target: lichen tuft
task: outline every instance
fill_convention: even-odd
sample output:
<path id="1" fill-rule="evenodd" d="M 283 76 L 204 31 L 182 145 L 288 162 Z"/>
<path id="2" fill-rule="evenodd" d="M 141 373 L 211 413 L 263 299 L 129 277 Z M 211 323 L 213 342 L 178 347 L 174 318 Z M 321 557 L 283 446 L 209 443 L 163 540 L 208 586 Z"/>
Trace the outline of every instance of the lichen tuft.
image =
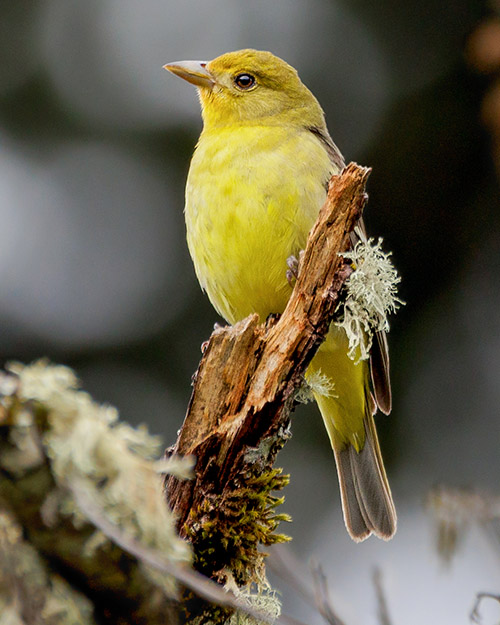
<path id="1" fill-rule="evenodd" d="M 297 402 L 306 404 L 314 401 L 314 396 L 317 395 L 325 397 L 337 397 L 335 390 L 335 383 L 319 369 L 309 373 L 307 373 L 302 385 L 298 389 L 295 396 Z"/>
<path id="2" fill-rule="evenodd" d="M 118 411 L 113 407 L 96 403 L 89 394 L 78 389 L 78 380 L 71 370 L 63 366 L 52 365 L 43 359 L 29 366 L 13 363 L 7 369 L 19 378 L 17 401 L 45 415 L 43 435 L 41 440 L 45 454 L 50 459 L 51 471 L 57 488 L 53 495 L 47 497 L 43 510 L 45 517 L 54 519 L 57 515 L 70 515 L 76 527 L 88 522 L 85 512 L 76 504 L 75 493 L 82 490 L 102 510 L 102 514 L 125 534 L 147 547 L 156 549 L 173 562 L 188 563 L 191 558 L 189 545 L 178 537 L 173 516 L 165 502 L 161 472 L 168 472 L 184 479 L 189 475 L 192 459 L 171 459 L 155 461 L 161 449 L 160 439 L 149 434 L 145 426 L 134 428 L 118 420 Z M 175 592 L 174 579 L 144 565 L 145 571 L 153 582 L 171 595 Z M 85 545 L 85 552 L 91 554 L 108 543 L 98 531 Z M 13 422 L 13 430 L 17 431 L 28 426 L 23 422 Z"/>
<path id="3" fill-rule="evenodd" d="M 343 257 L 350 260 L 354 270 L 345 283 L 345 297 L 341 303 L 337 313 L 340 318 L 335 324 L 345 330 L 349 343 L 349 357 L 357 362 L 369 358 L 374 333 L 389 331 L 388 314 L 395 312 L 404 303 L 397 295 L 397 285 L 401 280 L 390 258 L 391 252 L 385 253 L 381 248 L 382 240 L 380 237 L 377 242 L 372 239 L 358 241 L 352 250 L 341 253 Z"/>

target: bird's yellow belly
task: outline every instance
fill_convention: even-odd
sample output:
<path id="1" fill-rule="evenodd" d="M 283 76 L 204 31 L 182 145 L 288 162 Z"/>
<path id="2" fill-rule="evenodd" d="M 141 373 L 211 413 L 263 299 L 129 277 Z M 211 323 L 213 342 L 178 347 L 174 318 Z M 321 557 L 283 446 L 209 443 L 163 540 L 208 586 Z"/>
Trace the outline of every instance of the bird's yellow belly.
<path id="1" fill-rule="evenodd" d="M 199 281 L 217 310 L 227 320 L 232 323 L 256 311 L 263 320 L 271 313 L 282 312 L 292 291 L 286 277 L 288 257 L 304 248 L 308 233 L 326 196 L 326 184 L 331 174 L 331 165 L 325 152 L 311 133 L 292 135 L 278 128 L 261 128 L 252 127 L 238 129 L 236 145 L 233 131 L 227 134 L 219 130 L 216 135 L 202 135 L 191 165 L 186 194 L 186 219 L 188 244 Z"/>

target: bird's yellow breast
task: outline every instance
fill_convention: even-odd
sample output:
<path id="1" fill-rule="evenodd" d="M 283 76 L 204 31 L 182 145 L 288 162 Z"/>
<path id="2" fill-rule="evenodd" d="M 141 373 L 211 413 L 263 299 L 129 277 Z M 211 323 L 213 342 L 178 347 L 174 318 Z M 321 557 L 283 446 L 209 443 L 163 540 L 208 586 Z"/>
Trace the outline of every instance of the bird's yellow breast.
<path id="1" fill-rule="evenodd" d="M 186 188 L 186 219 L 188 244 L 198 278 L 216 309 L 231 324 L 255 311 L 264 319 L 271 313 L 283 311 L 291 291 L 286 278 L 286 259 L 305 247 L 306 239 L 326 196 L 327 182 L 334 171 L 326 151 L 318 139 L 308 130 L 283 128 L 276 126 L 249 126 L 241 125 L 203 132 L 192 160 Z"/>

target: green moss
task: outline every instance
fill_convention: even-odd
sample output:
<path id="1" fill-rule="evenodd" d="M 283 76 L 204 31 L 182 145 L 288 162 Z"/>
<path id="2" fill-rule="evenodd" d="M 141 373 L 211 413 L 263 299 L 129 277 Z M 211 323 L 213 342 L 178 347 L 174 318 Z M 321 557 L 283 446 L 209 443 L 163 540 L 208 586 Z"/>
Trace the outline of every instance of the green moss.
<path id="1" fill-rule="evenodd" d="M 260 583 L 263 578 L 263 559 L 266 554 L 259 550 L 259 546 L 266 546 L 290 540 L 287 535 L 275 532 L 281 521 L 291 521 L 289 514 L 276 514 L 276 508 L 284 501 L 284 497 L 276 497 L 272 493 L 283 489 L 289 483 L 289 475 L 282 475 L 282 469 L 274 469 L 255 475 L 246 475 L 242 484 L 234 484 L 233 488 L 227 487 L 221 495 L 208 495 L 198 508 L 192 511 L 184 529 L 193 546 L 196 568 L 203 573 L 224 582 L 230 574 L 239 587 L 253 582 Z"/>

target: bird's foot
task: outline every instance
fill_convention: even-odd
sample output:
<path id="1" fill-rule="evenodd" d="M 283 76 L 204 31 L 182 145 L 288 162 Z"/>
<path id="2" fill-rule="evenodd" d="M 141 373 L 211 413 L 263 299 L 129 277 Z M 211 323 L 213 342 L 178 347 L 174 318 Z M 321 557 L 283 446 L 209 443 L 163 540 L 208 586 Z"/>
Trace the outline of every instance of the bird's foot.
<path id="1" fill-rule="evenodd" d="M 349 261 L 344 261 L 344 262 L 339 269 L 337 275 L 343 284 L 350 276 L 354 272 L 356 268 L 355 264 Z"/>
<path id="2" fill-rule="evenodd" d="M 286 277 L 289 284 L 293 287 L 293 281 L 297 279 L 301 262 L 304 254 L 304 250 L 299 250 L 299 259 L 294 255 L 289 256 L 286 262 L 288 269 L 286 272 Z"/>
<path id="3" fill-rule="evenodd" d="M 202 354 L 204 354 L 208 346 L 210 339 L 208 339 L 201 344 L 201 350 Z M 223 327 L 223 324 L 222 324 L 216 322 L 213 327 L 214 332 L 215 331 Z"/>

